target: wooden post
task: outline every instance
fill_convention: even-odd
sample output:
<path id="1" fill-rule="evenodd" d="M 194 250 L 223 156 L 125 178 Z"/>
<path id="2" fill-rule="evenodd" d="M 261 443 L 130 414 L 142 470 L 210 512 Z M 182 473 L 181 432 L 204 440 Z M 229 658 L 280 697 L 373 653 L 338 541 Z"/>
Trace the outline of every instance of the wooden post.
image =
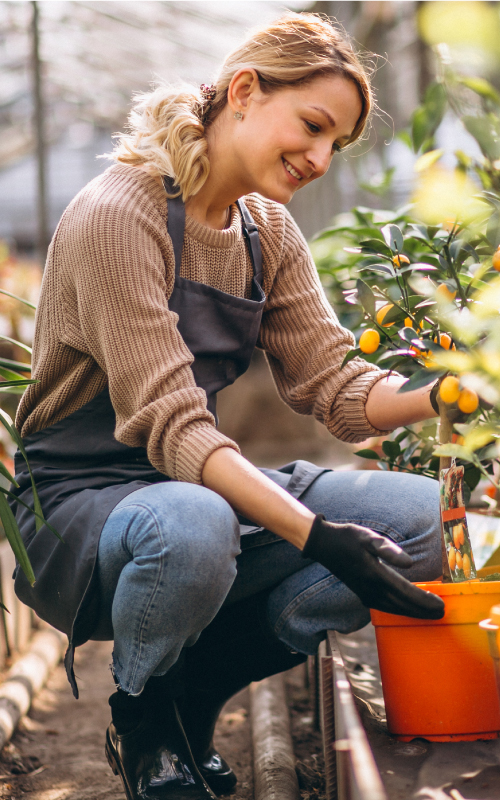
<path id="1" fill-rule="evenodd" d="M 49 232 L 46 169 L 46 144 L 44 110 L 40 54 L 39 44 L 40 40 L 39 29 L 39 3 L 33 0 L 32 5 L 31 35 L 32 53 L 32 86 L 34 106 L 33 122 L 37 171 L 37 248 L 42 267 L 44 266 L 49 242 Z"/>

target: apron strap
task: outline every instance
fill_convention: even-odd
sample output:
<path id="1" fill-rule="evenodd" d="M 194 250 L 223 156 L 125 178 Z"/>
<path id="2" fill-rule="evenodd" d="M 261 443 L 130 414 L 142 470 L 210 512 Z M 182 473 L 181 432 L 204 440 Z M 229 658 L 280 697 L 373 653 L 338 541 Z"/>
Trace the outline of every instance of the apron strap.
<path id="1" fill-rule="evenodd" d="M 185 207 L 181 195 L 174 197 L 167 197 L 168 216 L 167 217 L 167 230 L 172 242 L 175 260 L 175 272 L 176 278 L 180 276 L 181 259 L 184 239 L 185 217 Z M 174 191 L 174 182 L 172 178 L 166 176 L 162 176 L 165 189 L 168 194 Z"/>
<path id="2" fill-rule="evenodd" d="M 254 277 L 260 286 L 262 283 L 262 254 L 258 229 L 248 209 L 243 200 L 239 199 L 236 202 L 242 216 L 242 226 L 243 234 L 246 240 L 254 270 Z"/>
<path id="3" fill-rule="evenodd" d="M 185 206 L 181 196 L 173 197 L 167 197 L 168 214 L 167 219 L 167 230 L 172 242 L 175 260 L 175 276 L 180 277 L 181 258 L 184 239 L 185 217 Z M 242 200 L 238 200 L 237 205 L 242 217 L 242 229 L 247 245 L 253 266 L 254 276 L 260 286 L 262 282 L 262 254 L 258 229 L 248 209 Z M 162 177 L 167 196 L 174 191 L 175 184 L 173 179 L 167 176 Z"/>

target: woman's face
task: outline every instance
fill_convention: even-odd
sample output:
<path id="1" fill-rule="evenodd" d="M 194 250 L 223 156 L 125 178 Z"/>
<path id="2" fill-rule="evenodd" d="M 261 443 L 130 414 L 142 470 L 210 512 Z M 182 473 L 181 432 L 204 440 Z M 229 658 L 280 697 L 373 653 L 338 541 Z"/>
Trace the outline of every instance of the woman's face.
<path id="1" fill-rule="evenodd" d="M 232 105 L 243 113 L 243 120 L 233 122 L 232 137 L 239 181 L 245 193 L 255 192 L 280 203 L 288 203 L 297 190 L 324 174 L 328 170 L 333 154 L 346 144 L 361 114 L 362 106 L 358 90 L 354 82 L 340 76 L 321 76 L 305 86 L 288 87 L 264 96 L 257 82 L 245 92 L 236 93 Z"/>

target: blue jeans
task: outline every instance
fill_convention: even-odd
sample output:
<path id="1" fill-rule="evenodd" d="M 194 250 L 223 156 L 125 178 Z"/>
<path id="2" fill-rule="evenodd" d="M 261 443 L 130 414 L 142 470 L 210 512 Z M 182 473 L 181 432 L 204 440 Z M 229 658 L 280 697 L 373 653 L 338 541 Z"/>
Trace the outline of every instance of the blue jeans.
<path id="1" fill-rule="evenodd" d="M 100 539 L 97 568 L 101 602 L 100 622 L 93 638 L 114 638 L 114 672 L 121 689 L 138 695 L 151 675 L 163 675 L 177 660 L 183 647 L 193 645 L 204 628 L 211 622 L 221 607 L 269 588 L 267 617 L 278 638 L 293 650 L 312 655 L 330 628 L 347 634 L 369 623 L 369 612 L 355 594 L 319 563 L 303 559 L 299 550 L 282 539 L 240 550 L 238 521 L 231 507 L 219 495 L 201 486 L 171 481 L 148 486 L 129 495 L 115 507 L 104 526 Z M 413 557 L 413 566 L 402 573 L 411 581 L 432 580 L 441 574 L 441 557 L 438 483 L 432 480 L 408 474 L 371 471 L 324 472 L 301 497 L 301 502 L 315 513 L 323 513 L 328 520 L 339 523 L 356 522 L 391 538 Z M 285 484 L 288 476 L 273 471 L 270 475 L 277 483 Z"/>

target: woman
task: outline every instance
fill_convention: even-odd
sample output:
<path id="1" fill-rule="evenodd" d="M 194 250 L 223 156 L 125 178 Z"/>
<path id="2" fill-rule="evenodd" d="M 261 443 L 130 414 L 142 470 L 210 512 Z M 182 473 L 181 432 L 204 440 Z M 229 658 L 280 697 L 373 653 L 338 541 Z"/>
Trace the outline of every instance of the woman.
<path id="1" fill-rule="evenodd" d="M 114 639 L 113 673 L 117 689 L 110 699 L 112 722 L 107 732 L 106 751 L 112 769 L 122 778 L 128 798 L 200 798 L 232 790 L 237 778 L 212 745 L 213 729 L 222 704 L 244 685 L 297 664 L 314 652 L 328 628 L 351 632 L 369 621 L 369 607 L 436 619 L 444 613 L 440 599 L 418 590 L 409 581 L 432 579 L 441 572 L 436 483 L 404 474 L 334 473 L 300 461 L 278 470 L 258 470 L 241 456 L 236 444 L 216 430 L 215 394 L 246 370 L 255 345 L 265 350 L 281 397 L 299 413 L 314 414 L 337 437 L 353 442 L 435 415 L 426 389 L 398 395 L 402 380 L 356 358 L 339 369 L 354 337 L 341 327 L 324 296 L 305 241 L 284 207 L 297 190 L 327 172 L 333 155 L 362 136 L 373 102 L 367 77 L 350 44 L 336 27 L 316 15 L 290 14 L 255 33 L 226 59 L 215 85 L 198 90 L 161 88 L 139 99 L 130 118 L 131 133 L 120 136 L 113 166 L 83 189 L 64 213 L 51 245 L 38 312 L 34 348 L 34 375 L 39 381 L 24 394 L 17 417 L 46 517 L 63 541 L 44 526 L 37 532 L 28 510 L 17 511 L 37 580 L 31 589 L 20 571 L 15 582 L 18 595 L 70 638 L 65 666 L 77 697 L 72 665 L 74 648 L 89 639 Z M 20 459 L 17 472 L 22 500 L 30 501 L 29 478 Z M 405 570 L 405 578 L 385 563 Z"/>

